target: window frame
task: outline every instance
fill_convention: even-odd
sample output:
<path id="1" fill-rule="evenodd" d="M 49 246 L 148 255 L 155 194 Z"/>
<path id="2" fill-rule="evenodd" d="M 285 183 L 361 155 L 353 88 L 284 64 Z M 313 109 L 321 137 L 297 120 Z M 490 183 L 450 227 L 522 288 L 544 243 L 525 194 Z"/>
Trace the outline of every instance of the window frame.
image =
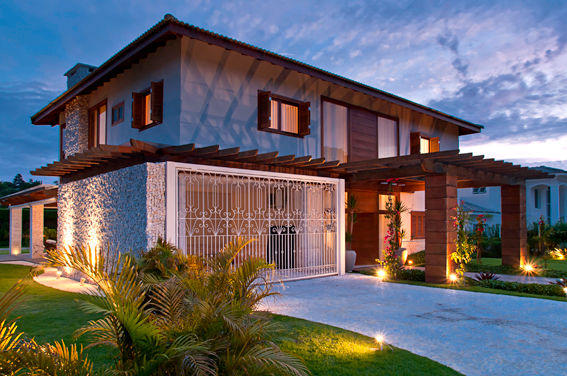
<path id="1" fill-rule="evenodd" d="M 159 81 L 152 81 L 150 86 L 140 91 L 132 92 L 132 111 L 131 118 L 132 128 L 136 129 L 140 132 L 158 125 L 163 123 L 163 107 L 164 97 L 163 93 L 164 81 L 163 79 Z M 143 125 L 141 123 L 139 127 L 134 126 L 135 115 L 136 117 L 135 110 L 136 110 L 135 106 L 136 96 L 146 97 L 149 93 L 150 97 L 149 104 L 150 113 L 149 111 L 150 122 Z M 154 85 L 161 85 L 161 116 L 160 121 L 152 120 L 152 114 L 154 97 L 153 96 L 154 94 L 153 89 Z M 142 113 L 145 114 L 147 110 L 145 98 L 142 104 Z"/>
<path id="2" fill-rule="evenodd" d="M 106 127 L 108 122 L 108 109 L 107 98 L 99 102 L 93 106 L 89 108 L 88 113 L 88 140 L 87 145 L 89 149 L 98 147 L 99 145 L 103 145 L 107 143 L 107 131 Z M 97 120 L 96 126 L 93 122 L 92 114 L 96 112 L 97 114 L 96 119 L 98 119 L 100 115 L 98 111 L 103 106 L 105 106 L 105 122 L 104 139 L 101 143 L 100 136 L 100 125 Z M 93 135 L 96 135 L 96 139 L 92 139 Z"/>
<path id="3" fill-rule="evenodd" d="M 539 189 L 540 188 L 535 188 L 534 191 L 534 208 L 537 209 L 541 209 L 541 195 Z"/>
<path id="4" fill-rule="evenodd" d="M 278 102 L 278 129 L 271 128 L 271 127 L 260 129 L 262 131 L 289 136 L 300 138 L 305 137 L 299 134 L 300 129 L 300 105 L 304 102 L 291 98 L 271 93 L 270 94 L 270 100 L 274 100 Z M 281 130 L 281 115 L 282 117 L 281 105 L 282 103 L 293 106 L 297 108 L 297 115 L 298 133 L 295 133 Z M 272 117 L 270 112 L 270 125 Z"/>
<path id="5" fill-rule="evenodd" d="M 115 126 L 123 122 L 124 122 L 125 118 L 125 103 L 126 102 L 122 101 L 113 106 L 111 110 L 111 126 Z M 122 117 L 117 119 L 115 122 L 114 115 L 114 111 L 121 107 L 122 109 Z"/>
<path id="6" fill-rule="evenodd" d="M 417 239 L 425 239 L 425 211 L 412 211 L 410 212 L 411 218 L 411 238 L 412 240 Z M 422 224 L 422 228 L 415 228 L 419 226 L 415 226 L 413 225 L 417 223 L 417 218 L 421 218 Z"/>

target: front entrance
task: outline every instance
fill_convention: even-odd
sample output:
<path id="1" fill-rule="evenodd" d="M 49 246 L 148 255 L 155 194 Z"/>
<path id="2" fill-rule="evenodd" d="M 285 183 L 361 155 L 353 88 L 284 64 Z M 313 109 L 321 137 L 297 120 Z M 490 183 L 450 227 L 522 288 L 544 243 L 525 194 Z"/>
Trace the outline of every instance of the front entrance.
<path id="1" fill-rule="evenodd" d="M 240 262 L 248 257 L 259 257 L 275 265 L 276 280 L 289 280 L 335 274 L 339 274 L 340 244 L 339 218 L 343 204 L 340 193 L 340 181 L 336 179 L 232 169 L 218 167 L 178 164 L 177 173 L 177 245 L 188 253 L 206 257 L 211 256 L 229 242 L 239 237 L 246 239 L 255 239 L 236 262 Z"/>

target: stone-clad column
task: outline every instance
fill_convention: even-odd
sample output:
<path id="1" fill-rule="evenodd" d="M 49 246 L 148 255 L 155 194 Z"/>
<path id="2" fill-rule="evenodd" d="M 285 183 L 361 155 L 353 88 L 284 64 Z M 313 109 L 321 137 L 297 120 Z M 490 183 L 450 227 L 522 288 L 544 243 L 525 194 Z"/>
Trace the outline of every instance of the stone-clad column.
<path id="1" fill-rule="evenodd" d="M 86 151 L 88 148 L 88 100 L 87 96 L 78 96 L 65 106 L 65 127 L 63 130 L 63 137 L 62 141 L 63 145 L 63 150 L 65 157 L 68 157 L 78 153 Z"/>
<path id="2" fill-rule="evenodd" d="M 39 258 L 43 256 L 44 252 L 44 241 L 43 237 L 44 225 L 44 205 L 33 205 L 30 209 L 30 254 L 32 258 Z"/>
<path id="3" fill-rule="evenodd" d="M 501 228 L 502 250 L 502 265 L 521 266 L 525 262 L 527 255 L 527 236 L 526 213 L 526 192 L 525 183 L 518 185 L 505 185 L 501 187 L 501 201 L 502 223 Z"/>
<path id="4" fill-rule="evenodd" d="M 21 254 L 22 242 L 22 207 L 15 208 L 10 206 L 10 255 L 17 255 Z"/>
<path id="5" fill-rule="evenodd" d="M 445 174 L 425 176 L 425 248 L 426 270 L 426 282 L 431 283 L 446 283 L 448 276 L 453 268 L 453 264 L 450 259 L 450 254 L 455 251 L 457 235 L 452 218 L 456 215 L 457 199 L 457 180 L 456 176 Z"/>

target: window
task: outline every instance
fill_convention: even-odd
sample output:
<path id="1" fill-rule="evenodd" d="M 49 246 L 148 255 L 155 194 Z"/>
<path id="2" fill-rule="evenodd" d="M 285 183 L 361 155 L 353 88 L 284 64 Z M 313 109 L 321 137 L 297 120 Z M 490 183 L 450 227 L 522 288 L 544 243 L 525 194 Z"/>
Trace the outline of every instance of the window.
<path id="1" fill-rule="evenodd" d="M 106 100 L 93 107 L 89 110 L 89 122 L 88 143 L 88 147 L 91 148 L 97 147 L 98 145 L 106 143 L 106 113 L 107 109 Z"/>
<path id="2" fill-rule="evenodd" d="M 421 239 L 425 238 L 425 212 L 421 211 L 411 211 L 411 235 L 412 239 Z"/>
<path id="3" fill-rule="evenodd" d="M 536 209 L 540 209 L 541 207 L 540 192 L 538 188 L 534 189 L 534 205 Z"/>
<path id="4" fill-rule="evenodd" d="M 140 92 L 133 93 L 132 112 L 132 127 L 141 130 L 143 130 L 161 123 L 163 119 L 163 81 L 158 82 L 152 82 L 150 89 Z"/>
<path id="5" fill-rule="evenodd" d="M 486 187 L 476 187 L 478 188 L 473 188 L 473 194 L 485 194 L 487 192 Z"/>
<path id="6" fill-rule="evenodd" d="M 348 154 L 348 107 L 324 100 L 322 101 L 323 111 L 323 128 L 322 132 L 323 142 L 323 157 L 329 161 L 339 160 L 341 162 L 347 162 Z"/>
<path id="7" fill-rule="evenodd" d="M 124 120 L 124 102 L 122 102 L 112 107 L 111 116 L 111 122 L 112 126 L 116 125 L 120 123 Z"/>
<path id="8" fill-rule="evenodd" d="M 551 190 L 549 186 L 548 185 L 546 192 L 546 207 L 547 221 L 550 225 L 551 223 Z"/>
<path id="9" fill-rule="evenodd" d="M 439 141 L 439 137 L 427 137 L 418 132 L 412 132 L 410 135 L 410 154 L 420 154 L 437 152 L 440 150 Z"/>
<path id="10" fill-rule="evenodd" d="M 274 95 L 269 92 L 258 91 L 258 129 L 271 132 L 290 135 L 303 136 L 310 134 L 309 126 L 310 122 L 310 102 L 300 102 L 292 99 Z"/>
<path id="11" fill-rule="evenodd" d="M 398 155 L 398 126 L 397 121 L 386 117 L 379 116 L 377 117 L 378 131 L 378 158 L 382 158 L 393 157 Z"/>

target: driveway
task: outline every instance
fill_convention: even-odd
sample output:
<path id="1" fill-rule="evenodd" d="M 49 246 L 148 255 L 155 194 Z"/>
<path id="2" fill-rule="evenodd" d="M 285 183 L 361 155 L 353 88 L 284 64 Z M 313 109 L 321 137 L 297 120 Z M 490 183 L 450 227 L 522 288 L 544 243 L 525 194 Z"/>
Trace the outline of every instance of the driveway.
<path id="1" fill-rule="evenodd" d="M 383 332 L 386 342 L 437 361 L 467 375 L 567 375 L 567 303 L 540 299 L 525 298 L 389 283 L 381 283 L 375 278 L 358 274 L 349 274 L 341 277 L 330 277 L 291 282 L 276 287 L 283 295 L 265 303 L 265 307 L 273 312 L 324 323 L 372 336 Z"/>

